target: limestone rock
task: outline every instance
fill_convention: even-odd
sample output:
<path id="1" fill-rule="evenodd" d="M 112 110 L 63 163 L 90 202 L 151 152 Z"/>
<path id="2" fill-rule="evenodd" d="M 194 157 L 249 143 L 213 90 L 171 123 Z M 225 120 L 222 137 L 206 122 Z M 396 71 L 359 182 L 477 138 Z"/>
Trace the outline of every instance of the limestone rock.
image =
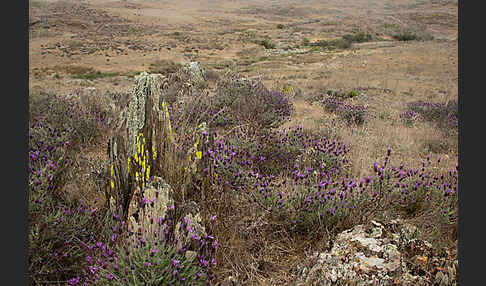
<path id="1" fill-rule="evenodd" d="M 384 224 L 373 221 L 369 224 L 356 226 L 337 235 L 330 250 L 322 252 L 316 252 L 296 267 L 297 274 L 295 279 L 296 285 L 455 285 L 457 280 L 457 257 L 440 254 L 434 251 L 430 243 L 417 238 L 419 234 L 416 227 L 398 220 L 388 224 Z M 435 268 L 430 265 L 447 265 L 447 267 Z"/>
<path id="2" fill-rule="evenodd" d="M 143 198 L 131 200 L 128 211 L 128 219 L 130 228 L 136 232 L 140 227 L 144 233 L 145 237 L 152 235 L 158 219 L 165 217 L 169 208 L 174 205 L 173 195 L 173 191 L 170 185 L 168 185 L 161 177 L 153 177 L 148 183 L 143 193 Z M 137 192 L 133 198 L 137 198 L 139 194 Z"/>
<path id="3" fill-rule="evenodd" d="M 192 80 L 195 82 L 203 82 L 205 81 L 203 69 L 199 66 L 198 62 L 190 62 L 186 67 L 187 71 L 191 76 Z"/>
<path id="4" fill-rule="evenodd" d="M 196 202 L 191 201 L 186 205 L 177 211 L 181 213 L 182 219 L 175 225 L 175 238 L 177 242 L 177 248 L 183 247 L 189 250 L 195 250 L 195 243 L 193 246 L 193 237 L 195 236 L 199 238 L 204 237 L 206 233 Z M 191 253 L 188 254 L 191 255 Z"/>
<path id="5" fill-rule="evenodd" d="M 200 66 L 198 62 L 189 62 L 181 67 L 175 72 L 170 74 L 168 78 L 169 88 L 173 91 L 169 93 L 174 95 L 169 96 L 169 101 L 173 101 L 182 102 L 187 99 L 191 97 L 192 93 L 196 91 L 200 91 L 206 84 L 205 74 L 205 70 Z"/>

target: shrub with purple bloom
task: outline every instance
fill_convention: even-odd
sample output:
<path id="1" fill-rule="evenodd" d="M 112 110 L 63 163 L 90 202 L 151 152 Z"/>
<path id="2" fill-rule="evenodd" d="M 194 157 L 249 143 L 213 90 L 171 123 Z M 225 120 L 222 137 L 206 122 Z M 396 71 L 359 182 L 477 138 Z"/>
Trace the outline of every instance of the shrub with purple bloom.
<path id="1" fill-rule="evenodd" d="M 217 242 L 211 231 L 211 227 L 206 229 L 207 233 L 204 237 L 192 236 L 192 239 L 184 240 L 184 233 L 176 235 L 175 227 L 177 220 L 174 211 L 170 211 L 163 218 L 157 220 L 165 223 L 153 223 L 149 225 L 143 225 L 143 220 L 140 228 L 149 227 L 153 232 L 132 232 L 122 226 L 119 220 L 111 221 L 116 226 L 109 229 L 119 234 L 119 239 L 117 243 L 113 244 L 113 248 L 108 247 L 95 248 L 96 253 L 101 259 L 91 261 L 91 268 L 96 268 L 97 272 L 86 275 L 85 280 L 95 284 L 108 285 L 119 285 L 120 281 L 124 281 L 124 285 L 176 285 L 186 283 L 193 285 L 205 285 L 209 280 L 209 275 L 212 270 L 212 265 L 201 265 L 201 260 L 212 261 L 216 250 Z M 187 229 L 193 224 L 189 218 L 180 219 L 183 229 Z M 179 246 L 179 241 L 187 241 Z M 190 236 L 189 231 L 185 235 Z M 176 208 L 171 206 L 172 210 Z"/>
<path id="2" fill-rule="evenodd" d="M 409 102 L 404 112 L 400 116 L 403 121 L 407 124 L 412 124 L 418 121 L 425 120 L 437 123 L 440 128 L 449 134 L 453 133 L 457 133 L 458 123 L 458 106 L 457 101 L 450 101 L 446 103 L 440 102 L 428 102 L 420 100 L 418 101 Z"/>
<path id="3" fill-rule="evenodd" d="M 203 122 L 207 122 L 211 128 L 216 127 L 221 127 L 230 128 L 234 126 L 243 124 L 255 126 L 255 128 L 267 128 L 279 126 L 285 119 L 289 118 L 293 109 L 293 105 L 288 95 L 283 92 L 277 91 L 270 91 L 260 81 L 243 79 L 238 74 L 228 73 L 221 77 L 217 83 L 217 87 L 215 93 L 209 96 L 203 93 L 196 93 L 192 94 L 190 99 L 172 104 L 170 110 L 176 125 L 188 124 L 196 126 Z"/>
<path id="4" fill-rule="evenodd" d="M 336 110 L 337 113 L 345 119 L 348 124 L 355 124 L 359 125 L 364 123 L 365 121 L 365 117 L 366 109 L 364 106 L 351 104 L 341 104 Z"/>
<path id="5" fill-rule="evenodd" d="M 339 98 L 333 97 L 326 97 L 321 101 L 321 105 L 323 106 L 325 110 L 333 112 L 337 110 L 343 103 L 342 102 Z"/>
<path id="6" fill-rule="evenodd" d="M 339 97 L 333 96 L 327 96 L 319 102 L 324 108 L 325 110 L 339 114 L 341 117 L 345 119 L 348 124 L 355 124 L 359 125 L 364 123 L 365 121 L 366 108 L 364 106 L 344 103 Z"/>

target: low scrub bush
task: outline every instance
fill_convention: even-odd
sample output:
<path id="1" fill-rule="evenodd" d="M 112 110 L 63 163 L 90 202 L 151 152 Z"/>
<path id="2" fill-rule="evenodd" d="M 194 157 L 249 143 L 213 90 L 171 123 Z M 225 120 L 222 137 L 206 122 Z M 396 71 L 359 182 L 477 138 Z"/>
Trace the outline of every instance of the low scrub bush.
<path id="1" fill-rule="evenodd" d="M 341 104 L 336 110 L 346 121 L 349 124 L 355 124 L 359 125 L 364 123 L 365 121 L 365 116 L 366 110 L 364 106 L 351 104 Z"/>
<path id="2" fill-rule="evenodd" d="M 82 74 L 78 74 L 74 75 L 74 78 L 80 79 L 84 79 L 91 80 L 101 78 L 118 76 L 119 74 L 116 72 L 108 72 L 94 71 L 94 72 Z"/>
<path id="3" fill-rule="evenodd" d="M 418 41 L 422 41 L 433 40 L 433 36 L 428 33 L 424 31 L 419 31 L 412 29 L 400 29 L 397 31 L 395 31 L 392 35 L 393 38 L 399 41 L 414 41 L 414 40 Z"/>
<path id="4" fill-rule="evenodd" d="M 437 223 L 446 226 L 452 225 L 457 221 L 458 179 L 457 168 L 446 172 L 438 173 L 430 161 L 430 156 L 422 164 L 421 168 L 407 168 L 403 166 L 397 167 L 390 165 L 390 150 L 388 150 L 384 163 L 373 165 L 373 174 L 360 179 L 354 179 L 345 175 L 341 177 L 329 177 L 310 170 L 306 172 L 296 172 L 293 182 L 286 182 L 286 186 L 272 189 L 272 184 L 267 183 L 264 188 L 255 190 L 261 203 L 274 212 L 277 216 L 286 220 L 291 228 L 300 232 L 312 232 L 323 228 L 336 230 L 360 223 L 367 217 L 376 217 L 388 212 L 414 218 L 426 215 L 435 218 Z"/>
<path id="5" fill-rule="evenodd" d="M 247 192 L 267 186 L 265 182 L 276 178 L 299 177 L 303 174 L 316 173 L 328 177 L 337 176 L 344 173 L 347 166 L 346 154 L 350 150 L 346 145 L 338 141 L 326 139 L 305 131 L 301 127 L 280 131 L 269 131 L 251 136 L 247 133 L 235 132 L 215 141 L 215 146 L 210 148 L 207 153 L 203 153 L 203 157 L 208 156 L 210 164 L 206 169 L 213 171 L 206 173 L 214 184 L 226 186 L 230 189 L 235 189 Z"/>
<path id="6" fill-rule="evenodd" d="M 85 144 L 92 144 L 101 138 L 106 132 L 108 127 L 106 123 L 109 113 L 102 101 L 88 101 L 88 104 L 82 104 L 82 98 L 74 96 L 70 98 L 63 97 L 51 94 L 41 93 L 29 95 L 29 113 L 30 117 L 29 122 L 31 135 L 30 139 L 35 141 L 31 144 L 37 146 L 42 145 L 44 140 L 50 141 L 57 140 L 59 136 L 65 136 L 66 141 L 70 141 L 71 146 L 76 147 L 78 143 Z M 42 135 L 43 132 L 54 132 L 50 136 Z"/>
<path id="7" fill-rule="evenodd" d="M 449 134 L 457 133 L 458 125 L 458 106 L 457 101 L 450 101 L 446 103 L 436 102 L 428 102 L 420 100 L 408 103 L 406 109 L 400 116 L 402 120 L 405 124 L 410 125 L 421 120 L 425 120 L 437 123 L 440 128 Z"/>
<path id="8" fill-rule="evenodd" d="M 202 93 L 198 94 L 194 93 L 191 100 L 186 101 L 179 104 L 174 104 L 171 108 L 175 122 L 190 122 L 193 127 L 203 122 L 207 122 L 210 128 L 216 127 L 221 128 L 231 128 L 240 125 L 248 125 L 253 126 L 258 129 L 264 129 L 278 126 L 291 116 L 293 108 L 290 96 L 280 91 L 270 91 L 259 81 L 242 79 L 235 75 L 231 75 L 225 74 L 217 83 L 215 94 L 209 96 Z"/>
<path id="9" fill-rule="evenodd" d="M 323 48 L 330 50 L 341 49 L 347 49 L 351 47 L 352 46 L 352 42 L 350 40 L 342 38 L 338 38 L 340 39 L 328 40 L 330 41 L 324 40 L 320 40 L 316 42 L 308 43 L 307 46 Z"/>
<path id="10" fill-rule="evenodd" d="M 271 42 L 271 41 L 267 39 L 264 39 L 257 42 L 257 43 L 264 47 L 266 48 L 264 49 L 275 49 L 275 44 Z"/>
<path id="11" fill-rule="evenodd" d="M 364 123 L 365 121 L 366 108 L 360 105 L 348 104 L 343 103 L 340 98 L 332 96 L 328 96 L 323 99 L 320 103 L 321 103 L 325 110 L 339 114 L 348 124 L 355 124 L 359 125 Z"/>
<path id="12" fill-rule="evenodd" d="M 85 257 L 87 253 L 84 244 L 93 244 L 100 240 L 107 239 L 105 227 L 104 213 L 91 206 L 80 203 L 63 200 L 48 193 L 39 194 L 30 190 L 29 195 L 29 271 L 31 283 L 39 285 L 64 281 L 65 282 L 74 277 L 81 275 L 86 265 Z"/>
<path id="13" fill-rule="evenodd" d="M 351 34 L 347 34 L 342 37 L 343 39 L 348 41 L 352 43 L 356 42 L 357 43 L 368 42 L 372 40 L 372 35 L 368 33 L 364 32 L 357 32 L 359 33 Z"/>
<path id="14" fill-rule="evenodd" d="M 95 206 L 82 202 L 68 200 L 65 195 L 60 191 L 66 182 L 66 175 L 73 163 L 73 153 L 80 148 L 82 144 L 90 143 L 102 136 L 105 129 L 105 113 L 96 106 L 83 107 L 77 98 L 69 99 L 53 95 L 40 93 L 30 95 L 29 99 L 30 107 L 29 130 L 28 198 L 29 202 L 29 267 L 30 281 L 35 284 L 53 283 L 57 281 L 65 281 L 81 272 L 85 264 L 84 257 L 83 243 L 90 243 L 105 237 L 103 212 L 97 210 Z"/>
<path id="15" fill-rule="evenodd" d="M 76 285 L 82 281 L 97 285 L 179 285 L 183 284 L 194 285 L 207 285 L 212 278 L 211 269 L 215 264 L 214 253 L 219 246 L 211 232 L 211 227 L 207 228 L 207 233 L 201 237 L 191 232 L 193 222 L 186 216 L 180 225 L 181 233 L 177 234 L 177 223 L 174 206 L 171 206 L 164 217 L 150 219 L 150 225 L 141 225 L 139 229 L 132 229 L 128 226 L 114 214 L 109 228 L 112 234 L 109 241 L 100 241 L 86 246 L 88 266 L 83 276 L 71 279 L 71 285 Z M 141 231 L 142 228 L 149 231 Z M 211 223 L 215 222 L 213 217 Z"/>
<path id="16" fill-rule="evenodd" d="M 161 59 L 162 60 L 157 60 L 149 65 L 149 72 L 152 73 L 159 73 L 165 75 L 176 72 L 176 71 L 182 67 L 182 65 L 173 61 L 169 60 Z"/>

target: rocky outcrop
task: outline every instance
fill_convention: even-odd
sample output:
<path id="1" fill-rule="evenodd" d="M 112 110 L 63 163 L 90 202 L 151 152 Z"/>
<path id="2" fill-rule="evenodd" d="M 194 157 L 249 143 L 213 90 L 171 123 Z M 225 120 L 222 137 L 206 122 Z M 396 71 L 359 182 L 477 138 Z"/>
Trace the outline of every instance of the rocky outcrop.
<path id="1" fill-rule="evenodd" d="M 183 246 L 186 250 L 185 255 L 188 260 L 194 260 L 196 257 L 196 251 L 198 247 L 196 240 L 206 236 L 206 231 L 197 204 L 192 201 L 186 205 L 178 210 L 181 214 L 182 219 L 176 224 L 174 232 L 177 243 L 176 248 L 179 249 Z"/>
<path id="2" fill-rule="evenodd" d="M 134 172 L 129 171 L 130 167 L 128 161 L 134 157 L 139 149 L 137 138 L 142 133 L 144 140 L 144 144 L 146 164 L 152 167 L 152 173 L 156 173 L 157 167 L 159 164 L 157 156 L 153 156 L 156 150 L 161 150 L 167 140 L 168 119 L 160 108 L 164 99 L 164 90 L 168 81 L 165 77 L 159 74 L 149 74 L 144 72 L 136 77 L 134 86 L 125 106 L 119 111 L 117 122 L 113 124 L 115 127 L 112 138 L 109 140 L 107 149 L 109 161 L 109 166 L 107 166 L 107 172 L 111 179 L 112 185 L 107 187 L 107 198 L 113 197 L 116 202 L 117 213 L 121 213 L 124 219 L 128 219 L 128 208 L 137 188 L 138 184 Z"/>
<path id="3" fill-rule="evenodd" d="M 183 65 L 180 69 L 173 73 L 168 76 L 168 80 L 169 86 L 167 94 L 168 95 L 167 100 L 170 102 L 182 102 L 190 98 L 193 93 L 199 91 L 203 90 L 206 85 L 205 69 L 200 66 L 198 62 L 190 62 Z"/>
<path id="4" fill-rule="evenodd" d="M 144 72 L 136 77 L 134 86 L 131 93 L 128 97 L 125 107 L 120 110 L 113 137 L 109 140 L 107 149 L 109 161 L 106 171 L 110 179 L 107 189 L 106 197 L 113 212 L 121 215 L 123 219 L 129 222 L 133 229 L 143 228 L 148 235 L 151 231 L 143 226 L 150 225 L 149 221 L 163 217 L 169 206 L 174 204 L 172 197 L 172 189 L 162 178 L 152 175 L 160 175 L 165 162 L 157 152 L 168 152 L 173 146 L 173 135 L 167 103 L 168 78 L 160 74 L 149 74 Z M 181 68 L 180 73 L 188 75 L 188 81 L 193 82 L 204 80 L 202 71 L 196 63 L 191 63 Z M 150 166 L 150 172 L 146 172 L 148 166 Z M 197 223 L 197 219 L 192 220 Z"/>
<path id="5" fill-rule="evenodd" d="M 436 251 L 429 242 L 420 239 L 416 227 L 396 219 L 388 224 L 384 224 L 373 221 L 368 225 L 359 225 L 338 235 L 334 240 L 331 248 L 323 252 L 317 252 L 296 267 L 296 285 L 431 285 L 457 285 L 457 257 L 447 250 Z"/>
<path id="6" fill-rule="evenodd" d="M 144 194 L 140 201 L 135 200 L 135 199 L 130 202 L 128 212 L 128 224 L 130 228 L 136 231 L 141 228 L 145 237 L 151 236 L 156 227 L 157 220 L 165 217 L 169 208 L 174 206 L 173 193 L 171 186 L 166 183 L 161 177 L 153 177 L 148 183 L 143 193 Z M 136 195 L 135 197 L 140 197 Z"/>

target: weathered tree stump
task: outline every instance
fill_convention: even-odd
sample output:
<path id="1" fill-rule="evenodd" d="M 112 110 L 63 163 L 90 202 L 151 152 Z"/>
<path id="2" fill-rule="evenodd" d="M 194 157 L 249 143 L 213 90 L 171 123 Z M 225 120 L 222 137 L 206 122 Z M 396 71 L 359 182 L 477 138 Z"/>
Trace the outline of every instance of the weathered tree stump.
<path id="1" fill-rule="evenodd" d="M 144 72 L 137 77 L 126 107 L 120 113 L 119 121 L 113 137 L 109 139 L 108 150 L 109 165 L 106 169 L 110 176 L 110 183 L 106 196 L 113 211 L 121 215 L 125 221 L 128 217 L 129 206 L 136 193 L 140 200 L 143 195 L 144 187 L 149 178 L 145 178 L 145 174 L 138 174 L 135 167 L 136 161 L 146 169 L 149 165 L 154 173 L 159 165 L 157 153 L 166 149 L 171 139 L 171 131 L 170 122 L 161 109 L 163 98 L 163 91 L 167 84 L 167 79 L 159 74 L 149 74 Z M 138 138 L 141 142 L 137 142 Z"/>

